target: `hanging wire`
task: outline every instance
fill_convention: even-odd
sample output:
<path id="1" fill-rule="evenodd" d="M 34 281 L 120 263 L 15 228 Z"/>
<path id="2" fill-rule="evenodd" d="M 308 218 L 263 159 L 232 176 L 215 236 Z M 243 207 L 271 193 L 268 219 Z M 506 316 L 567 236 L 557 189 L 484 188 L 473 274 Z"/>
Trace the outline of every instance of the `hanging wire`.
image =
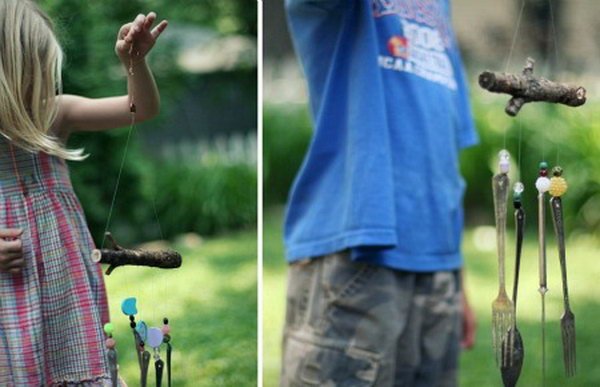
<path id="1" fill-rule="evenodd" d="M 554 71 L 558 74 L 559 67 L 558 36 L 556 29 L 555 19 L 553 7 L 552 2 L 552 0 L 548 0 L 551 22 L 551 33 L 553 37 L 554 55 L 555 66 Z M 548 58 L 551 55 L 547 55 Z"/>
<path id="2" fill-rule="evenodd" d="M 136 125 L 132 124 L 129 129 L 123 154 L 120 166 L 118 173 L 114 191 L 113 192 L 111 203 L 104 231 L 104 234 L 101 245 L 101 249 L 104 248 L 106 240 L 106 235 L 109 229 L 111 223 L 112 215 L 116 201 L 117 194 L 119 189 L 122 174 L 127 156 L 130 140 L 135 126 Z"/>
<path id="3" fill-rule="evenodd" d="M 130 105 L 131 121 L 121 162 L 117 177 L 117 179 L 113 193 L 103 237 L 101 248 L 104 248 L 106 240 L 106 236 L 110 226 L 116 200 L 124 167 L 126 160 L 132 134 L 135 128 L 136 120 L 136 110 L 134 94 L 134 89 L 132 86 L 130 92 Z M 134 61 L 133 63 L 134 44 L 132 44 L 129 51 L 129 58 L 128 77 L 133 77 L 134 73 L 133 68 Z"/>
<path id="4" fill-rule="evenodd" d="M 559 46 L 558 37 L 554 12 L 554 8 L 551 0 L 547 0 L 549 8 L 550 13 L 551 27 L 550 31 L 552 36 L 552 43 L 554 50 L 554 72 L 557 77 L 559 77 L 560 64 L 559 59 Z M 560 141 L 557 141 L 556 146 L 556 165 L 559 165 L 560 155 L 560 148 L 561 146 Z M 555 120 L 551 120 L 551 125 L 554 126 L 554 130 L 556 130 L 556 125 L 554 124 Z M 547 51 L 547 58 L 548 61 L 551 54 Z M 548 45 L 548 51 L 550 51 L 550 45 Z"/>
<path id="5" fill-rule="evenodd" d="M 505 72 L 507 72 L 512 58 L 513 53 L 519 33 L 522 17 L 524 12 L 525 4 L 525 0 L 522 0 L 520 9 L 519 14 L 517 19 L 517 23 L 515 29 L 513 33 L 512 41 L 508 56 L 507 57 L 505 63 Z"/>
<path id="6" fill-rule="evenodd" d="M 521 164 L 522 156 L 522 138 L 523 124 L 521 119 L 519 116 L 518 121 L 519 129 L 518 150 L 518 162 L 519 180 L 523 181 Z"/>
<path id="7" fill-rule="evenodd" d="M 511 45 L 509 52 L 505 61 L 505 72 L 507 72 L 511 62 L 513 54 L 519 34 L 520 27 L 522 18 L 524 12 L 525 4 L 525 0 L 522 0 L 521 5 L 518 16 L 516 25 L 513 34 Z M 507 133 L 508 129 L 505 127 L 503 131 L 503 149 L 507 149 Z"/>

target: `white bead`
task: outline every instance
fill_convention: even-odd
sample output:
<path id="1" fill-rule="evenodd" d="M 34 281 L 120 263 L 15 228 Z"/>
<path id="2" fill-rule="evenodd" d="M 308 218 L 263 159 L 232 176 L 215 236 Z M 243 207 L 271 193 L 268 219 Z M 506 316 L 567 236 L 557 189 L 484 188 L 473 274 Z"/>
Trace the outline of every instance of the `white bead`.
<path id="1" fill-rule="evenodd" d="M 551 180 L 546 177 L 541 177 L 537 178 L 535 185 L 538 191 L 538 192 L 543 193 L 548 191 L 550 187 L 551 182 L 549 181 Z"/>
<path id="2" fill-rule="evenodd" d="M 506 174 L 509 172 L 510 168 L 510 155 L 508 151 L 504 149 L 502 149 L 499 153 L 499 169 L 501 173 Z"/>
<path id="3" fill-rule="evenodd" d="M 514 192 L 519 193 L 520 193 L 524 192 L 524 188 L 525 188 L 523 183 L 519 181 L 520 182 L 515 183 L 514 188 Z"/>

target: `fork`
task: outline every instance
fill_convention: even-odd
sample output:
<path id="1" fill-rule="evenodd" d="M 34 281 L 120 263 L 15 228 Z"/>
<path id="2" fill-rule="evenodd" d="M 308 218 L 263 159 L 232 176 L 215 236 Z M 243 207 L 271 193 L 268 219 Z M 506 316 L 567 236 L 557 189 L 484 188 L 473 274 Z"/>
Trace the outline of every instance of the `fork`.
<path id="1" fill-rule="evenodd" d="M 566 251 L 565 244 L 563 215 L 561 195 L 566 191 L 566 184 L 564 184 L 564 190 L 553 192 L 551 188 L 553 196 L 550 201 L 552 211 L 554 228 L 557 239 L 562 281 L 564 308 L 564 312 L 560 319 L 561 323 L 561 331 L 563 347 L 563 357 L 566 374 L 569 378 L 575 375 L 576 367 L 576 345 L 575 322 L 575 317 L 571 310 L 569 300 L 568 291 L 566 261 Z M 561 170 L 555 167 L 555 177 L 560 178 Z"/>
<path id="2" fill-rule="evenodd" d="M 505 254 L 506 222 L 507 206 L 509 185 L 508 168 L 508 152 L 504 150 L 500 152 L 500 173 L 495 175 L 492 180 L 495 214 L 499 271 L 499 292 L 497 297 L 492 304 L 492 322 L 493 344 L 497 364 L 501 367 L 506 366 L 509 360 L 508 356 L 512 351 L 514 340 L 513 332 L 510 328 L 514 326 L 514 307 L 512 302 L 508 297 L 505 286 Z M 502 346 L 503 342 L 508 344 L 503 356 Z"/>

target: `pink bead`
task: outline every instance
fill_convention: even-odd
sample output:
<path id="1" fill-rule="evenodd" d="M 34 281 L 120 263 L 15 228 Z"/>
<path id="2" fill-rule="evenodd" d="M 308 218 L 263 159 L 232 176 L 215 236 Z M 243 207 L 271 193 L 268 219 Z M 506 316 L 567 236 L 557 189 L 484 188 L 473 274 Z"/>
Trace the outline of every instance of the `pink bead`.
<path id="1" fill-rule="evenodd" d="M 170 333 L 170 326 L 168 325 L 163 325 L 161 330 L 162 330 L 163 335 L 166 335 Z"/>
<path id="2" fill-rule="evenodd" d="M 112 338 L 108 338 L 107 340 L 106 338 L 105 344 L 106 348 L 110 349 L 114 349 L 116 345 L 116 341 Z"/>

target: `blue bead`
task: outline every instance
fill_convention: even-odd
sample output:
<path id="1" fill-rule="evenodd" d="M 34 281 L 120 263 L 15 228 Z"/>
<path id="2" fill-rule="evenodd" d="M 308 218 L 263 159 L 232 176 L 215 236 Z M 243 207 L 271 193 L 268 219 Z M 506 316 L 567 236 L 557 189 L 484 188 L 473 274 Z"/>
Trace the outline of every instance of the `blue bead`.
<path id="1" fill-rule="evenodd" d="M 121 307 L 121 309 L 124 314 L 128 316 L 131 316 L 137 314 L 136 302 L 136 298 L 134 297 L 129 297 L 131 298 L 127 298 L 122 302 Z"/>
<path id="2" fill-rule="evenodd" d="M 147 339 L 147 333 L 148 329 L 147 326 L 144 321 L 139 321 L 136 327 L 136 330 L 140 336 L 142 340 L 146 341 Z"/>

